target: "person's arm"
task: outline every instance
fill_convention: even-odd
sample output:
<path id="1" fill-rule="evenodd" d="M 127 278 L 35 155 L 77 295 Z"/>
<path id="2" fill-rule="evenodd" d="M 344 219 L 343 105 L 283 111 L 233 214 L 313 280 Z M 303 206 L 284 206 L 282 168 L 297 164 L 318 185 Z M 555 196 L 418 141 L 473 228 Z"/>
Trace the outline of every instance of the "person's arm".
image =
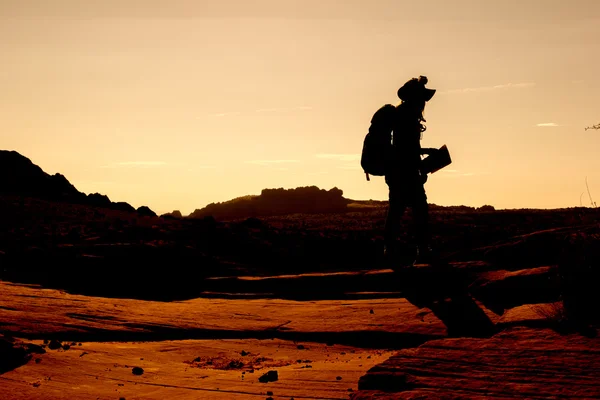
<path id="1" fill-rule="evenodd" d="M 435 148 L 421 148 L 420 150 L 420 154 L 423 155 L 430 155 L 439 150 Z"/>

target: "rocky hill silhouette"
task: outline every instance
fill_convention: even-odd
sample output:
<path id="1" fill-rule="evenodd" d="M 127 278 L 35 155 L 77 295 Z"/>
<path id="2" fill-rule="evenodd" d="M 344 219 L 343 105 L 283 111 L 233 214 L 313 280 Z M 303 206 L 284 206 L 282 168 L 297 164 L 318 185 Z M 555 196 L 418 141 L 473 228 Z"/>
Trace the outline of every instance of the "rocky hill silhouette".
<path id="1" fill-rule="evenodd" d="M 0 195 L 11 195 L 36 198 L 44 200 L 86 205 L 95 207 L 99 207 L 128 212 L 136 212 L 135 208 L 126 202 L 112 202 L 107 196 L 98 193 L 86 194 L 79 191 L 71 184 L 65 176 L 59 173 L 52 175 L 45 172 L 28 158 L 15 151 L 0 150 L 0 170 L 4 173 L 0 174 Z M 145 205 L 136 210 L 141 215 L 157 215 Z"/>
<path id="2" fill-rule="evenodd" d="M 315 186 L 309 186 L 292 189 L 263 189 L 260 195 L 239 197 L 222 203 L 212 203 L 201 209 L 197 209 L 189 215 L 189 218 L 203 218 L 209 216 L 219 219 L 228 219 L 245 218 L 291 214 L 306 214 L 341 212 L 346 210 L 350 200 L 343 197 L 343 191 L 335 187 L 329 190 L 321 189 Z"/>

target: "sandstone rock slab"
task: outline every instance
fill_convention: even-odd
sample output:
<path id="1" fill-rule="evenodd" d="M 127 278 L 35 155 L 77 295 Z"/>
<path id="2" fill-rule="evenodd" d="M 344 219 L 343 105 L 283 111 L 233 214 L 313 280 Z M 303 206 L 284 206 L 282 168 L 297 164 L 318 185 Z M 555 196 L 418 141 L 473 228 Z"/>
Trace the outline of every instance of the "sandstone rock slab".
<path id="1" fill-rule="evenodd" d="M 359 392 L 353 395 L 352 400 L 381 399 L 410 399 L 423 398 L 434 399 L 457 398 L 473 399 L 486 398 L 528 398 L 532 399 L 551 398 L 600 398 L 600 339 L 584 337 L 580 335 L 560 335 L 548 329 L 538 330 L 520 327 L 508 330 L 488 339 L 465 338 L 434 340 L 414 349 L 405 349 L 383 363 L 372 368 L 359 380 Z"/>

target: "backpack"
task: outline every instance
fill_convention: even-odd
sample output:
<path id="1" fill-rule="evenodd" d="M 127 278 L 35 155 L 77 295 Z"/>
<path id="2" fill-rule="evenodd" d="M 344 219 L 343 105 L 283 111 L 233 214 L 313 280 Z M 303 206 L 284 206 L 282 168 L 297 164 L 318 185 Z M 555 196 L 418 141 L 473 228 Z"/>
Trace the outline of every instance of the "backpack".
<path id="1" fill-rule="evenodd" d="M 367 181 L 370 181 L 369 175 L 380 176 L 385 176 L 385 165 L 392 146 L 391 142 L 394 117 L 396 113 L 396 107 L 390 104 L 386 104 L 376 111 L 371 120 L 371 124 L 364 140 L 361 158 L 361 166 L 365 172 Z"/>

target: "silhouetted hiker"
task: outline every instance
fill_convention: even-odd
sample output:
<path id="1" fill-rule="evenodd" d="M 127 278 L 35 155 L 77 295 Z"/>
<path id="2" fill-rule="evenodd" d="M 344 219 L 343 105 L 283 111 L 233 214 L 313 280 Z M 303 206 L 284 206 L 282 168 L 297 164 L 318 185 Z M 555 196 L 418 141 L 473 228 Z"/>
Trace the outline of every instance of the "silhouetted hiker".
<path id="1" fill-rule="evenodd" d="M 420 141 L 425 130 L 423 114 L 426 102 L 430 100 L 435 93 L 435 89 L 430 89 L 425 87 L 428 81 L 425 76 L 408 80 L 396 93 L 402 102 L 396 107 L 392 124 L 392 145 L 385 162 L 385 181 L 389 188 L 389 206 L 385 224 L 384 240 L 385 244 L 384 251 L 386 258 L 390 261 L 396 260 L 398 253 L 397 239 L 401 229 L 401 219 L 407 207 L 411 207 L 413 216 L 414 232 L 416 243 L 416 258 L 415 263 L 429 263 L 431 259 L 430 236 L 428 227 L 429 217 L 427 198 L 425 193 L 424 184 L 427 179 L 427 174 L 421 171 L 421 155 L 434 153 L 438 149 L 426 148 L 421 148 Z"/>

